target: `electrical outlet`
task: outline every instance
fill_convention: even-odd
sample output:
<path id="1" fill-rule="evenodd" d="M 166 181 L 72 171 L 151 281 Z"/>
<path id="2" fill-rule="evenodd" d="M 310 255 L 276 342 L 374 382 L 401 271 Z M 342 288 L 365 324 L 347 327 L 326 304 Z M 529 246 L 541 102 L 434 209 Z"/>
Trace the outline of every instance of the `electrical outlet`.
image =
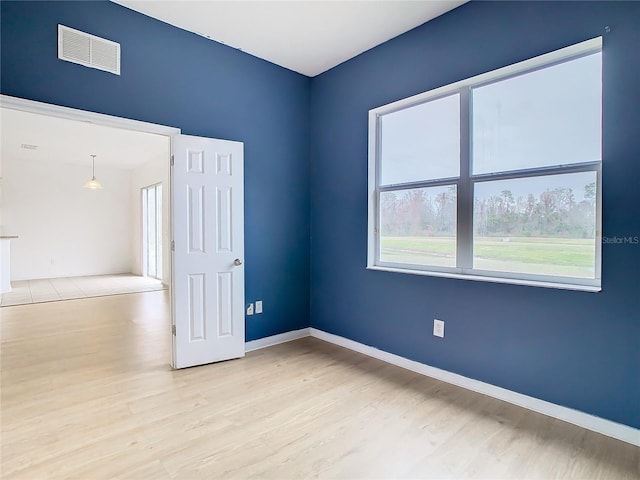
<path id="1" fill-rule="evenodd" d="M 436 319 L 434 319 L 433 331 L 433 335 L 439 337 L 444 337 L 444 321 Z"/>
<path id="2" fill-rule="evenodd" d="M 247 306 L 246 313 L 247 316 L 255 314 L 254 313 L 254 305 L 255 304 L 251 303 Z"/>
<path id="3" fill-rule="evenodd" d="M 258 314 L 264 313 L 263 312 L 263 302 L 260 300 L 259 300 L 255 302 L 255 313 Z"/>

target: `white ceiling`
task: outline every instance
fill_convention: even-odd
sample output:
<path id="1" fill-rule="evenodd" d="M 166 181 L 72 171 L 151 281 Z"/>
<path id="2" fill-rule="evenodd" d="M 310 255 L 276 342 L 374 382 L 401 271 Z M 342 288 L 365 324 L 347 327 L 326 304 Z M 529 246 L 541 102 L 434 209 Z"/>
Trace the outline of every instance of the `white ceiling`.
<path id="1" fill-rule="evenodd" d="M 360 0 L 342 1 L 336 0 L 278 1 L 264 0 L 260 1 L 182 0 L 111 0 L 116 3 L 165 22 L 243 51 L 294 71 L 313 77 L 359 54 L 463 4 L 468 0 Z"/>
<path id="2" fill-rule="evenodd" d="M 91 154 L 96 154 L 96 173 L 98 177 L 100 168 L 108 167 L 131 170 L 147 162 L 160 160 L 167 162 L 169 155 L 169 138 L 165 136 L 127 130 L 10 109 L 3 107 L 0 111 L 0 158 L 10 157 L 23 161 L 36 160 L 72 164 L 86 165 L 91 170 Z M 24 149 L 22 144 L 36 146 L 36 149 Z"/>

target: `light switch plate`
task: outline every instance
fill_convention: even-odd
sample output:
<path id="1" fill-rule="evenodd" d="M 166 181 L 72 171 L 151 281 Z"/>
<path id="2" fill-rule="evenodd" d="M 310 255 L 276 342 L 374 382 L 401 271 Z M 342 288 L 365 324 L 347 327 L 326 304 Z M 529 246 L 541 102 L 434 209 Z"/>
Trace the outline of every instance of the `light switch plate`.
<path id="1" fill-rule="evenodd" d="M 433 334 L 435 336 L 444 338 L 444 321 L 436 319 L 434 319 Z"/>

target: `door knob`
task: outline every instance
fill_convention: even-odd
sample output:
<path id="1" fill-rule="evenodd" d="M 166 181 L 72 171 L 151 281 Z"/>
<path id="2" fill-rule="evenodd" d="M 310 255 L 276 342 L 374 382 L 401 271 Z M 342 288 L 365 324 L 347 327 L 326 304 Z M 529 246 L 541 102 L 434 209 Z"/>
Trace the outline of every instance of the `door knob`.
<path id="1" fill-rule="evenodd" d="M 234 260 L 234 265 L 239 266 L 243 264 L 242 260 L 237 258 L 237 259 Z"/>

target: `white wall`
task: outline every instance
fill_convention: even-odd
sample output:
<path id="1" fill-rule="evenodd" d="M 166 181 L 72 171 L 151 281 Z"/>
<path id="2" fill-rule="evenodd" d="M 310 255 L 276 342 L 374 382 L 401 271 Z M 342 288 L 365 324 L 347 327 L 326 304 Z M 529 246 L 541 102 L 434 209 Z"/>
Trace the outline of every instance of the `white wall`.
<path id="1" fill-rule="evenodd" d="M 132 259 L 131 272 L 138 275 L 142 275 L 142 204 L 141 189 L 158 183 L 162 183 L 162 248 L 163 256 L 162 260 L 163 270 L 162 282 L 166 285 L 170 284 L 171 273 L 170 268 L 170 240 L 169 207 L 170 203 L 169 166 L 169 142 L 167 137 L 167 149 L 166 156 L 153 159 L 132 171 L 131 194 L 132 210 L 131 239 Z"/>
<path id="2" fill-rule="evenodd" d="M 12 242 L 11 280 L 17 280 L 71 276 L 125 273 L 131 272 L 132 256 L 130 229 L 132 221 L 131 188 L 131 171 L 109 168 L 96 161 L 96 176 L 103 186 L 103 190 L 89 190 L 81 187 L 91 176 L 91 167 L 34 160 L 18 160 L 3 156 L 2 161 L 3 190 L 2 209 L 3 230 L 20 237 Z"/>
<path id="3" fill-rule="evenodd" d="M 2 158 L 0 158 L 0 235 L 4 233 L 3 212 L 3 184 L 4 182 L 2 172 Z"/>

